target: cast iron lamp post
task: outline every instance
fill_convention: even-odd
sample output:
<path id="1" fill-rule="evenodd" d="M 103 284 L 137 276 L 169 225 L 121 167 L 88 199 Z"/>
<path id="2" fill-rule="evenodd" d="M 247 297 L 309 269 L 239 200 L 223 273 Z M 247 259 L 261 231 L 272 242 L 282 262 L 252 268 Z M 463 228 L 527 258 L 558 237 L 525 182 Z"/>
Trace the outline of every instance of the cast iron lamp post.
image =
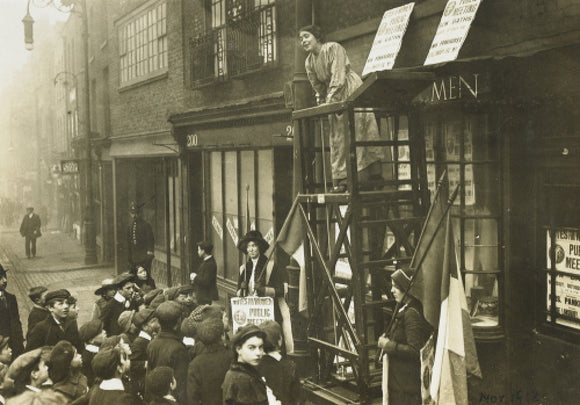
<path id="1" fill-rule="evenodd" d="M 51 5 L 61 12 L 77 12 L 81 19 L 83 50 L 83 62 L 84 72 L 83 77 L 84 87 L 82 105 L 85 111 L 84 120 L 85 159 L 86 160 L 84 177 L 85 189 L 85 207 L 83 219 L 83 225 L 85 233 L 85 264 L 93 264 L 97 262 L 96 247 L 96 232 L 94 220 L 94 208 L 93 193 L 91 145 L 90 132 L 90 108 L 89 85 L 89 61 L 88 38 L 88 17 L 87 13 L 86 0 L 28 0 L 27 5 L 27 12 L 22 21 L 24 25 L 25 39 L 25 47 L 29 50 L 33 50 L 33 25 L 34 21 L 30 14 L 29 10 L 31 2 L 41 7 L 45 7 Z"/>

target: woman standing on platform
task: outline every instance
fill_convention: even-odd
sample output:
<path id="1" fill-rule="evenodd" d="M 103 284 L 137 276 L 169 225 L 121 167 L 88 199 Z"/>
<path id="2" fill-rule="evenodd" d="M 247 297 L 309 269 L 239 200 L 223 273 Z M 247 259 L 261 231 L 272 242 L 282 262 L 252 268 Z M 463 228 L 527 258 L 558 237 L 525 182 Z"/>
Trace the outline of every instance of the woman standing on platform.
<path id="1" fill-rule="evenodd" d="M 304 50 L 309 53 L 305 62 L 305 67 L 308 78 L 316 94 L 317 104 L 338 102 L 346 100 L 362 83 L 361 78 L 351 69 L 350 62 L 345 49 L 339 44 L 335 42 L 325 42 L 321 28 L 315 25 L 310 25 L 299 29 L 299 40 Z M 345 142 L 346 133 L 342 114 L 331 114 L 329 118 L 330 128 L 329 140 L 330 146 L 330 158 L 334 188 L 332 192 L 345 192 L 347 172 L 346 167 L 346 157 L 348 153 Z M 384 153 L 380 146 L 357 148 L 357 167 L 359 183 L 364 183 L 370 180 L 378 180 L 382 178 L 380 162 Z M 355 118 L 355 132 L 357 141 L 379 140 L 378 127 L 373 113 L 356 113 Z"/>
<path id="2" fill-rule="evenodd" d="M 403 270 L 399 269 L 392 274 L 392 286 L 391 291 L 400 307 L 397 313 L 388 338 L 384 333 L 378 340 L 378 345 L 388 356 L 389 366 L 388 372 L 389 378 L 388 382 L 389 400 L 389 405 L 418 405 L 422 404 L 421 393 L 420 362 L 420 351 L 428 339 L 432 331 L 430 326 L 423 316 L 421 303 L 414 297 L 405 293 L 410 285 L 411 279 Z"/>

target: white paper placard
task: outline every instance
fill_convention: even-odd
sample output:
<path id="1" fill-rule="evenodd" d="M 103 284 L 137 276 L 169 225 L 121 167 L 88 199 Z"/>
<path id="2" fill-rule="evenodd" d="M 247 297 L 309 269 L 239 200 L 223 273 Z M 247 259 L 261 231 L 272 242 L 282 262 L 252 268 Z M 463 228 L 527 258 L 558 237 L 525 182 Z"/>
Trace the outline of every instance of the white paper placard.
<path id="1" fill-rule="evenodd" d="M 365 76 L 373 72 L 392 69 L 401 47 L 403 37 L 406 31 L 411 14 L 416 3 L 412 2 L 405 5 L 386 11 L 379 26 L 363 71 L 361 75 Z"/>
<path id="2" fill-rule="evenodd" d="M 445 8 L 440 22 L 426 59 L 423 65 L 428 65 L 451 61 L 455 60 L 466 38 L 479 6 L 482 0 L 449 0 Z"/>

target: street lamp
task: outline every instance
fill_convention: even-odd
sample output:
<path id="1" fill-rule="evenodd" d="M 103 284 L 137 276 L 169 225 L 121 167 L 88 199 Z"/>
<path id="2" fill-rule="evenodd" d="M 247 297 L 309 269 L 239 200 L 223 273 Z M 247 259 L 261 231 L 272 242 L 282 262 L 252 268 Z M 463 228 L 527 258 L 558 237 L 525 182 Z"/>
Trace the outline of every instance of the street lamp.
<path id="1" fill-rule="evenodd" d="M 88 17 L 87 13 L 86 0 L 28 0 L 27 5 L 27 13 L 23 20 L 25 35 L 25 48 L 31 50 L 33 46 L 33 25 L 34 21 L 30 15 L 29 9 L 31 1 L 40 7 L 53 6 L 58 10 L 65 13 L 76 12 L 81 18 L 82 23 L 83 55 L 83 62 L 84 72 L 83 76 L 84 88 L 82 104 L 85 114 L 84 132 L 85 148 L 85 160 L 86 160 L 84 177 L 85 189 L 85 211 L 83 220 L 83 224 L 85 232 L 85 264 L 94 264 L 97 262 L 96 247 L 96 232 L 94 220 L 94 207 L 93 194 L 91 145 L 90 132 L 90 111 L 89 80 Z"/>

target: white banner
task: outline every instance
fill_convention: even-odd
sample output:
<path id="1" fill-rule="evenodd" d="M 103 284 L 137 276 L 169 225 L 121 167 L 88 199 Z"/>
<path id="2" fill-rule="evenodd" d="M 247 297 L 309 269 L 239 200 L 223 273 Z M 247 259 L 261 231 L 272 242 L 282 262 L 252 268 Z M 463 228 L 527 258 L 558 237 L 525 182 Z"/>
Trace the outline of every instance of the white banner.
<path id="1" fill-rule="evenodd" d="M 470 27 L 474 19 L 481 0 L 449 0 L 445 8 L 440 22 L 426 59 L 423 65 L 428 65 L 451 61 L 455 60 L 469 32 Z"/>
<path id="2" fill-rule="evenodd" d="M 416 3 L 412 2 L 405 5 L 386 11 L 380 24 L 364 68 L 362 74 L 363 76 L 376 71 L 391 70 L 401 47 L 403 37 L 406 31 L 411 14 Z"/>

